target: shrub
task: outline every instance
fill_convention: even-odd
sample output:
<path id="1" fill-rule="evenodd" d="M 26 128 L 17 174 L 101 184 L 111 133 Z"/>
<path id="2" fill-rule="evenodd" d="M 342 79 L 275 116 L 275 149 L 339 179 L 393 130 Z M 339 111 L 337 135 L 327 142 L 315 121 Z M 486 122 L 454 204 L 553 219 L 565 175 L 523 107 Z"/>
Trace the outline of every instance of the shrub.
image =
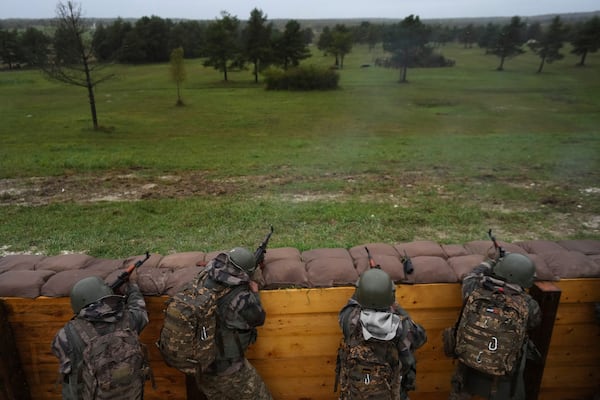
<path id="1" fill-rule="evenodd" d="M 326 68 L 310 65 L 291 68 L 287 70 L 283 70 L 279 68 L 270 68 L 263 72 L 267 90 L 300 90 L 304 91 L 313 90 L 329 90 L 338 88 L 339 78 L 338 72 Z"/>

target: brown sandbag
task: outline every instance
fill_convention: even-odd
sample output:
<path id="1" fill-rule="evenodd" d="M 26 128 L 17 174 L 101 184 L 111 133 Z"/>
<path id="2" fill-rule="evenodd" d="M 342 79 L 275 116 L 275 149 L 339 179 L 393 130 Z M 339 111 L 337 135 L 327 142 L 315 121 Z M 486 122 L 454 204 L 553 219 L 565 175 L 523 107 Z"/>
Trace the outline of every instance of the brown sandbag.
<path id="1" fill-rule="evenodd" d="M 396 255 L 390 255 L 375 253 L 376 254 L 371 253 L 372 257 L 376 265 L 379 265 L 381 269 L 387 273 L 394 282 L 401 282 L 405 280 L 406 276 L 404 272 L 404 267 L 400 258 Z M 365 271 L 370 268 L 368 257 L 359 257 L 353 261 L 359 276 Z"/>
<path id="2" fill-rule="evenodd" d="M 468 255 L 470 254 L 468 250 L 462 245 L 452 244 L 442 244 L 441 246 L 445 254 L 445 258 L 447 259 L 453 257 L 463 256 Z"/>
<path id="3" fill-rule="evenodd" d="M 414 269 L 413 273 L 406 276 L 407 283 L 453 283 L 458 281 L 458 277 L 454 270 L 444 258 L 436 256 L 417 256 L 411 258 Z"/>
<path id="4" fill-rule="evenodd" d="M 265 256 L 265 263 L 269 263 L 281 260 L 294 260 L 301 261 L 301 255 L 300 251 L 296 248 L 288 247 L 281 248 L 272 248 L 274 249 L 267 248 Z"/>
<path id="5" fill-rule="evenodd" d="M 456 277 L 459 282 L 464 279 L 465 275 L 469 273 L 483 261 L 487 258 L 483 255 L 479 254 L 470 254 L 470 255 L 454 257 L 448 259 L 447 261 L 449 265 L 455 273 Z"/>
<path id="6" fill-rule="evenodd" d="M 356 269 L 352 260 L 349 256 L 346 258 L 324 257 L 316 258 L 306 264 L 307 277 L 311 287 L 322 287 L 345 286 L 354 285 L 359 277 Z"/>
<path id="7" fill-rule="evenodd" d="M 280 259 L 278 260 L 266 263 L 262 273 L 265 282 L 264 289 L 295 288 L 306 288 L 311 287 L 307 274 L 304 262 L 296 259 Z"/>
<path id="8" fill-rule="evenodd" d="M 479 241 L 472 241 L 464 244 L 465 249 L 472 254 L 478 254 L 483 255 L 489 258 L 495 258 L 496 254 L 493 244 L 491 240 L 484 241 L 483 239 Z M 514 253 L 525 254 L 528 252 L 521 247 L 517 245 L 497 240 L 497 244 L 504 249 L 507 253 Z"/>
<path id="9" fill-rule="evenodd" d="M 173 269 L 184 268 L 195 266 L 203 266 L 206 262 L 206 258 L 205 260 L 206 253 L 199 251 L 194 251 L 192 252 L 186 252 L 170 254 L 163 257 L 160 261 L 158 267 L 161 268 L 169 268 Z"/>
<path id="10" fill-rule="evenodd" d="M 18 254 L 16 255 L 8 255 L 4 257 L 0 258 L 0 274 L 8 271 L 25 270 L 34 270 L 37 263 L 47 257 L 40 255 L 34 255 Z"/>
<path id="11" fill-rule="evenodd" d="M 50 270 L 41 270 L 37 271 L 31 270 L 15 270 L 3 273 L 0 278 L 0 297 L 37 298 L 41 293 L 41 288 L 51 276 L 55 275 L 55 272 Z"/>
<path id="12" fill-rule="evenodd" d="M 534 254 L 539 254 L 557 252 L 563 251 L 566 249 L 554 241 L 544 240 L 533 240 L 529 241 L 516 242 L 515 244 L 523 248 L 527 253 Z"/>
<path id="13" fill-rule="evenodd" d="M 53 274 L 45 283 L 41 288 L 39 295 L 51 297 L 66 297 L 70 296 L 71 288 L 81 279 L 92 276 L 97 276 L 104 280 L 108 284 L 112 283 L 105 280 L 110 272 L 105 272 L 97 270 L 78 269 L 74 270 L 67 270 Z"/>
<path id="14" fill-rule="evenodd" d="M 90 263 L 95 259 L 87 254 L 64 254 L 66 255 L 49 256 L 37 263 L 36 270 L 51 270 L 58 273 L 63 271 L 67 271 L 85 268 Z"/>
<path id="15" fill-rule="evenodd" d="M 553 274 L 561 278 L 583 278 L 600 277 L 600 266 L 592 259 L 581 252 L 573 251 L 560 251 L 562 252 L 546 253 L 541 255 Z"/>
<path id="16" fill-rule="evenodd" d="M 557 242 L 561 246 L 565 248 L 570 251 L 577 251 L 587 255 L 596 255 L 600 254 L 600 240 L 562 240 Z"/>
<path id="17" fill-rule="evenodd" d="M 385 243 L 369 243 L 352 247 L 348 250 L 352 258 L 355 260 L 365 257 L 367 257 L 367 253 L 365 247 L 367 247 L 372 255 L 376 254 L 381 255 L 400 257 L 400 255 L 393 245 Z"/>
<path id="18" fill-rule="evenodd" d="M 431 241 L 414 241 L 412 242 L 395 244 L 394 247 L 402 257 L 405 255 L 405 251 L 408 256 L 412 257 L 425 256 L 429 256 L 446 258 L 446 254 L 442 248 L 437 242 Z"/>
<path id="19" fill-rule="evenodd" d="M 347 249 L 343 248 L 319 248 L 315 249 L 307 250 L 301 253 L 301 259 L 306 263 L 321 258 L 332 258 L 343 259 L 347 260 L 351 262 L 353 261 L 351 256 Z"/>
<path id="20" fill-rule="evenodd" d="M 165 286 L 164 293 L 160 294 L 166 294 L 172 296 L 179 292 L 182 286 L 195 279 L 199 272 L 203 270 L 203 267 L 195 266 L 191 267 L 179 268 L 170 271 L 168 275 L 168 279 Z"/>

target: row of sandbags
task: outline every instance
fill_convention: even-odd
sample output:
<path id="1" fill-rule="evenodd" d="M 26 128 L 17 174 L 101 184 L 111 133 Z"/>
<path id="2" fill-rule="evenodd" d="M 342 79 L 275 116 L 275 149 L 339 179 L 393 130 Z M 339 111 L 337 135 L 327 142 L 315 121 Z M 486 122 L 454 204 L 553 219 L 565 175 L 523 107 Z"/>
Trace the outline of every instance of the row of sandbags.
<path id="1" fill-rule="evenodd" d="M 301 251 L 292 247 L 267 249 L 261 280 L 263 290 L 283 288 L 317 288 L 353 285 L 361 273 L 369 267 L 366 247 L 375 261 L 398 283 L 458 283 L 464 275 L 486 258 L 494 256 L 494 248 L 490 241 L 473 241 L 461 245 L 441 244 L 431 241 L 416 241 L 396 244 L 378 243 L 363 244 L 350 248 L 323 248 Z M 146 256 L 133 256 L 125 259 L 101 259 L 82 254 L 71 254 L 51 256 L 19 254 L 0 257 L 0 297 L 15 297 L 34 298 L 39 296 L 58 297 L 68 296 L 74 283 L 87 276 L 100 276 L 110 285 L 125 268 Z M 572 240 L 556 241 L 537 240 L 512 243 L 498 242 L 506 251 L 529 255 L 536 265 L 538 280 L 557 280 L 563 278 L 579 278 L 600 277 L 600 240 Z M 144 294 L 149 296 L 172 295 L 183 284 L 189 281 L 220 251 L 206 252 L 197 251 L 164 255 L 151 253 L 149 259 L 137 270 L 135 279 Z M 408 255 L 415 270 L 407 275 L 403 262 Z"/>

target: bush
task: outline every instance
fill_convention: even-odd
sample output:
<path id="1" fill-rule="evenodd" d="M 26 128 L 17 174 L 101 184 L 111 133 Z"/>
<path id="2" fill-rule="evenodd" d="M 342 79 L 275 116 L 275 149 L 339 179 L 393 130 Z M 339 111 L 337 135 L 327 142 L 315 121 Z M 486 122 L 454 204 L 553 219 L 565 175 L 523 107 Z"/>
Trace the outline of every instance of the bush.
<path id="1" fill-rule="evenodd" d="M 291 68 L 287 70 L 283 70 L 279 68 L 270 68 L 263 72 L 267 90 L 300 90 L 304 91 L 313 90 L 329 90 L 338 88 L 339 79 L 339 75 L 336 71 L 329 69 L 310 65 Z"/>

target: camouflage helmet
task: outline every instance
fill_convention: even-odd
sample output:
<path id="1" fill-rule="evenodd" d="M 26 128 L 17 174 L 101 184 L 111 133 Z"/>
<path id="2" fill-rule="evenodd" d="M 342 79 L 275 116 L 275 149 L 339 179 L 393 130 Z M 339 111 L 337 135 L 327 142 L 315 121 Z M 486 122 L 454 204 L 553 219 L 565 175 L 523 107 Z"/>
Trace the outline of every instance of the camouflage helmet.
<path id="1" fill-rule="evenodd" d="M 248 274 L 252 274 L 256 268 L 256 261 L 253 254 L 247 249 L 242 247 L 236 247 L 228 252 L 229 259 L 232 264 L 236 267 L 248 273 Z"/>
<path id="2" fill-rule="evenodd" d="M 384 271 L 378 268 L 371 268 L 363 273 L 358 279 L 356 291 L 356 299 L 363 308 L 379 310 L 386 310 L 395 302 L 395 287 L 389 275 Z"/>
<path id="3" fill-rule="evenodd" d="M 113 295 L 112 289 L 100 278 L 96 276 L 90 276 L 82 279 L 75 284 L 71 290 L 70 297 L 71 305 L 74 313 L 78 314 L 80 310 L 86 306 L 99 300 L 107 296 Z"/>
<path id="4" fill-rule="evenodd" d="M 530 288 L 533 284 L 536 269 L 534 264 L 530 258 L 524 255 L 517 253 L 509 253 L 502 258 L 495 266 L 493 269 L 493 273 L 497 276 L 509 283 L 515 283 L 524 288 Z"/>

